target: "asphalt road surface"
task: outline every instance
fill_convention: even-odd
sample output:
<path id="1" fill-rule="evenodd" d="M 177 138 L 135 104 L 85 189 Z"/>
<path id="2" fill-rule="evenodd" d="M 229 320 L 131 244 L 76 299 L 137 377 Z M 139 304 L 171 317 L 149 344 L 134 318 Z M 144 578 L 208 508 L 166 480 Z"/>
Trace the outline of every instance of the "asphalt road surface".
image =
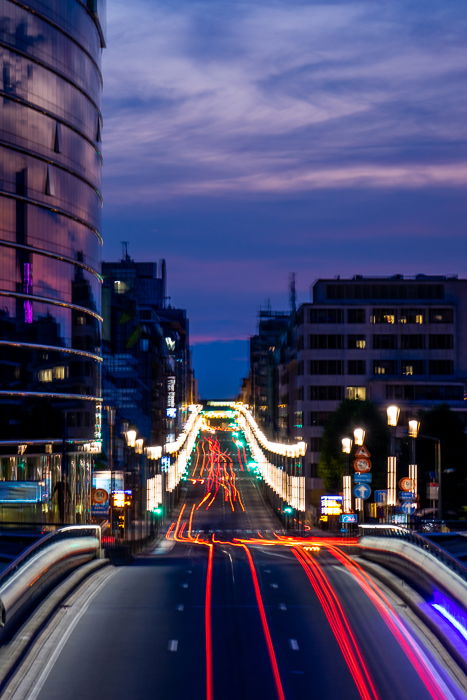
<path id="1" fill-rule="evenodd" d="M 36 656 L 16 677 L 14 689 L 4 697 L 46 700 L 135 700 L 151 698 L 166 700 L 304 700 L 310 698 L 417 700 L 466 697 L 417 633 L 403 622 L 375 584 L 355 565 L 342 541 L 317 537 L 284 539 L 280 523 L 264 498 L 256 473 L 248 467 L 248 457 L 229 432 L 202 433 L 181 503 L 162 543 L 128 566 L 108 567 L 74 601 L 35 652 Z"/>

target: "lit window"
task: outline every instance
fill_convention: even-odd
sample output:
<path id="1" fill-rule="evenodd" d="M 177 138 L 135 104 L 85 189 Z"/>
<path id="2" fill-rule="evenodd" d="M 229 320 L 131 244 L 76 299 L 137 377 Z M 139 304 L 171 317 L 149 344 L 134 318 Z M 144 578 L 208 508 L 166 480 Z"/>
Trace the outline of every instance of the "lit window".
<path id="1" fill-rule="evenodd" d="M 360 349 L 364 349 L 366 346 L 366 340 L 364 339 L 357 339 L 355 345 L 356 348 Z"/>
<path id="2" fill-rule="evenodd" d="M 57 366 L 52 369 L 54 379 L 64 379 L 66 375 L 66 370 L 65 366 Z"/>
<path id="3" fill-rule="evenodd" d="M 366 400 L 366 387 L 362 386 L 347 386 L 346 389 L 346 398 L 353 400 Z"/>
<path id="4" fill-rule="evenodd" d="M 53 374 L 52 369 L 46 369 L 44 370 L 40 370 L 38 373 L 38 378 L 40 382 L 49 382 L 53 381 Z"/>
<path id="5" fill-rule="evenodd" d="M 121 294 L 125 293 L 128 289 L 127 285 L 124 281 L 116 280 L 114 282 L 114 290 L 117 294 Z"/>
<path id="6" fill-rule="evenodd" d="M 76 320 L 78 326 L 79 325 L 85 325 L 86 321 L 85 317 L 83 316 L 78 316 Z"/>
<path id="7" fill-rule="evenodd" d="M 417 314 L 415 317 L 415 322 L 418 324 L 423 324 L 424 322 L 423 314 Z"/>
<path id="8" fill-rule="evenodd" d="M 374 374 L 377 374 L 382 375 L 386 373 L 386 369 L 384 366 L 376 365 L 374 368 Z"/>
<path id="9" fill-rule="evenodd" d="M 413 365 L 404 365 L 402 369 L 402 373 L 407 376 L 412 375 L 414 374 L 414 370 Z"/>

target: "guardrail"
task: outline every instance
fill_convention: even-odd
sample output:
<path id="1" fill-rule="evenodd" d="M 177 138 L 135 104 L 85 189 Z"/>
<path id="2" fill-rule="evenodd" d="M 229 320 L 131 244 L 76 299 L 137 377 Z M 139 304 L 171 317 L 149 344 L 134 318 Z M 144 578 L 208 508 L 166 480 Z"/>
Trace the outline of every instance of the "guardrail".
<path id="1" fill-rule="evenodd" d="M 442 563 L 461 578 L 467 582 L 467 568 L 460 561 L 456 559 L 443 549 L 422 535 L 407 529 L 401 526 L 388 524 L 359 524 L 360 536 L 384 537 L 401 539 L 423 549 Z"/>
<path id="2" fill-rule="evenodd" d="M 99 556 L 101 551 L 101 530 L 99 526 L 87 525 L 85 526 L 66 526 L 46 535 L 29 547 L 0 574 L 0 637 L 31 607 L 33 603 L 69 571 Z"/>

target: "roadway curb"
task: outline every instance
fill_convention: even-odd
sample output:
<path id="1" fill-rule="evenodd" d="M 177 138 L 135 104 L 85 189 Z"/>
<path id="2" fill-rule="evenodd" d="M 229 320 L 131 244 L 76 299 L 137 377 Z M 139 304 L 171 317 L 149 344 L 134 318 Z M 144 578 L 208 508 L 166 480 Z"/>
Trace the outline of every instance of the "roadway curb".
<path id="1" fill-rule="evenodd" d="M 66 599 L 90 576 L 111 563 L 106 559 L 95 559 L 79 568 L 68 576 L 58 586 L 54 587 L 46 599 L 31 611 L 31 617 L 24 622 L 16 631 L 11 639 L 0 648 L 0 697 L 5 689 L 11 678 L 33 645 L 39 635 L 54 616 L 58 609 L 63 606 Z"/>

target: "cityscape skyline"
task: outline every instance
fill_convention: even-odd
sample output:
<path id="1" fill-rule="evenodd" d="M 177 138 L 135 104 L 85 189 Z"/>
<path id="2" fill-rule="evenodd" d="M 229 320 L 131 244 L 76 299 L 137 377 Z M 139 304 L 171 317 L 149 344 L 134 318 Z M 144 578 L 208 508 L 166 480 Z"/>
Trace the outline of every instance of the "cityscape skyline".
<path id="1" fill-rule="evenodd" d="M 257 310 L 269 300 L 273 308 L 288 308 L 288 274 L 296 272 L 298 303 L 309 301 L 309 288 L 318 277 L 406 274 L 456 274 L 465 278 L 466 159 L 465 116 L 466 17 L 460 2 L 396 3 L 376 8 L 370 2 L 338 2 L 311 5 L 296 1 L 217 2 L 151 2 L 140 0 L 130 8 L 119 0 L 108 7 L 108 48 L 104 56 L 104 260 L 119 259 L 122 240 L 128 240 L 130 255 L 136 260 L 167 259 L 174 304 L 188 307 L 201 395 L 210 395 L 215 384 L 220 395 L 233 395 L 246 368 L 247 338 L 255 332 Z M 212 382 L 211 356 L 215 353 L 223 368 Z"/>

